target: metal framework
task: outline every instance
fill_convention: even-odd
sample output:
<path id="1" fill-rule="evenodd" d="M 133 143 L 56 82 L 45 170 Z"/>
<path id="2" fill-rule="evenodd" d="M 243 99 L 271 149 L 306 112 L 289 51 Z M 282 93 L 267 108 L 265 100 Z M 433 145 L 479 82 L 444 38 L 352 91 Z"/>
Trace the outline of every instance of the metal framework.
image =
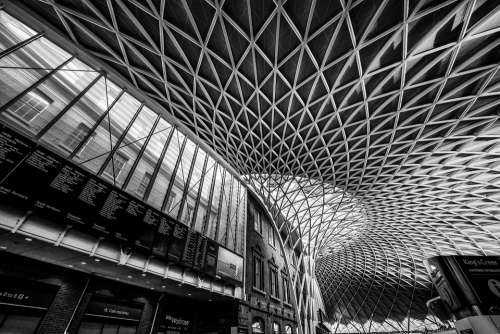
<path id="1" fill-rule="evenodd" d="M 428 315 L 424 303 L 433 294 L 421 260 L 433 254 L 494 254 L 500 250 L 499 172 L 500 132 L 499 124 L 500 7 L 495 0 L 408 0 L 186 1 L 118 0 L 96 1 L 24 0 L 20 1 L 50 21 L 72 41 L 121 72 L 131 83 L 159 102 L 237 169 L 268 207 L 279 229 L 287 231 L 286 240 L 304 251 L 297 260 L 293 278 L 299 315 L 306 332 L 312 331 L 316 310 L 321 307 L 321 298 L 314 293 L 318 282 L 334 332 L 409 331 L 435 328 L 443 322 Z"/>

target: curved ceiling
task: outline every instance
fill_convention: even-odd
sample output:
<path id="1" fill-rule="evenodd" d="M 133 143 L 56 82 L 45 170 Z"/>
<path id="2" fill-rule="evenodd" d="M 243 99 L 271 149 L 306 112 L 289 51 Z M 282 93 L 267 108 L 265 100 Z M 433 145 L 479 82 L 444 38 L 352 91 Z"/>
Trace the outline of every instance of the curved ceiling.
<path id="1" fill-rule="evenodd" d="M 336 332 L 361 332 L 416 329 L 441 322 L 427 314 L 424 302 L 433 295 L 422 260 L 432 254 L 492 254 L 500 251 L 500 177 L 500 127 L 498 110 L 500 102 L 500 7 L 495 0 L 362 0 L 214 1 L 64 0 L 23 2 L 47 18 L 67 36 L 122 73 L 130 81 L 160 103 L 230 163 L 265 200 L 279 210 L 301 237 L 306 250 L 316 258 L 316 274 L 331 321 Z"/>

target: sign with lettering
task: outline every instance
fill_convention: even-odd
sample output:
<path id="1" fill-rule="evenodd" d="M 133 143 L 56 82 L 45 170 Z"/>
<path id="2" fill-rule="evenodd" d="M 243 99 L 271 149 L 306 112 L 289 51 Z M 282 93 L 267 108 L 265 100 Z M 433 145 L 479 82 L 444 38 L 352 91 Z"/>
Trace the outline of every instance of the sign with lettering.
<path id="1" fill-rule="evenodd" d="M 143 309 L 143 305 L 136 304 L 138 305 L 130 305 L 119 303 L 109 302 L 98 298 L 98 299 L 91 300 L 86 310 L 85 314 L 95 316 L 110 318 L 118 318 L 126 320 L 136 321 L 140 320 Z"/>
<path id="2" fill-rule="evenodd" d="M 209 276 L 214 277 L 216 277 L 217 273 L 217 262 L 219 247 L 219 245 L 213 241 L 209 239 L 207 239 L 207 243 L 206 250 L 205 259 L 203 267 L 203 272 Z"/>
<path id="3" fill-rule="evenodd" d="M 59 288 L 59 287 L 43 283 L 32 281 L 22 280 L 15 278 L 0 277 L 0 304 L 31 308 L 46 309 L 49 307 Z"/>
<path id="4" fill-rule="evenodd" d="M 38 145 L 29 139 L 5 126 L 0 125 L 0 196 L 2 201 L 24 210 L 32 210 L 34 215 L 44 217 L 61 224 L 69 224 L 74 228 L 99 237 L 111 238 L 128 247 L 133 247 L 167 260 L 202 272 L 212 277 L 216 276 L 218 245 L 210 240 L 145 203 L 49 150 Z M 239 280 L 240 267 L 235 268 L 234 263 L 238 262 L 236 257 L 231 261 L 227 256 L 220 260 L 221 276 Z"/>
<path id="5" fill-rule="evenodd" d="M 470 287 L 484 306 L 500 306 L 500 257 L 494 256 L 454 256 L 453 258 L 459 266 L 466 279 L 468 280 Z"/>
<path id="6" fill-rule="evenodd" d="M 167 330 L 179 331 L 183 332 L 188 330 L 190 322 L 191 321 L 187 320 L 167 314 L 166 313 L 164 320 L 164 324 Z"/>

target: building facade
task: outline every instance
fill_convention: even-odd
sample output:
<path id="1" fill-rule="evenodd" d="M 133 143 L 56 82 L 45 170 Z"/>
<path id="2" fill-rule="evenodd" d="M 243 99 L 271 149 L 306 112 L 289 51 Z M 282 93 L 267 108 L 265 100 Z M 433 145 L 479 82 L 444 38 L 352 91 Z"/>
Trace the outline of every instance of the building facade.
<path id="1" fill-rule="evenodd" d="M 297 333 L 302 332 L 295 299 L 299 290 L 293 277 L 299 270 L 295 260 L 300 254 L 280 231 L 256 196 L 251 195 L 238 174 L 215 153 L 167 113 L 147 95 L 131 86 L 116 72 L 100 63 L 87 51 L 83 51 L 51 30 L 50 25 L 13 2 L 5 2 L 0 8 L 0 149 L 0 332 L 33 333 Z M 296 264 L 289 269 L 287 259 Z"/>

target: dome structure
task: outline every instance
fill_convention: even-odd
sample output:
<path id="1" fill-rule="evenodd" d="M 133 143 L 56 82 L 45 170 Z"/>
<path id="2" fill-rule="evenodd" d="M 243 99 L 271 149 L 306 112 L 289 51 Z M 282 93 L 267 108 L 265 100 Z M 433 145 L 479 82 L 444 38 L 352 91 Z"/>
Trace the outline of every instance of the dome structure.
<path id="1" fill-rule="evenodd" d="M 404 332 L 436 328 L 445 322 L 429 314 L 424 302 L 435 296 L 422 260 L 437 254 L 492 255 L 500 252 L 500 113 L 500 5 L 494 0 L 389 0 L 165 1 L 113 0 L 106 1 L 22 0 L 23 4 L 53 24 L 57 30 L 107 64 L 155 100 L 230 164 L 268 207 L 285 242 L 291 242 L 307 254 L 299 260 L 307 263 L 305 280 L 297 283 L 299 294 L 312 296 L 317 284 L 331 329 L 336 333 L 394 331 Z M 298 297 L 298 307 L 303 319 L 310 317 L 313 301 Z"/>

